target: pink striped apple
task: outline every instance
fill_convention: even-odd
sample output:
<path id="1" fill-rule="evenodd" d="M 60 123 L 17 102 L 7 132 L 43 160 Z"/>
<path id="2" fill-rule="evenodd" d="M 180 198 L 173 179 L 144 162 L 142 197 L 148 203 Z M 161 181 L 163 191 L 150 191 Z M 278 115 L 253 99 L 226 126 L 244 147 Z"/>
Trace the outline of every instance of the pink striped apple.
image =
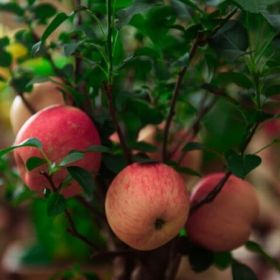
<path id="1" fill-rule="evenodd" d="M 225 251 L 234 249 L 245 243 L 249 237 L 253 225 L 256 221 L 259 211 L 259 205 L 257 196 L 254 188 L 250 183 L 235 176 L 231 175 L 223 187 L 221 191 L 212 202 L 205 204 L 190 214 L 187 224 L 187 233 L 192 241 L 204 247 L 213 251 Z M 223 177 L 224 173 L 215 173 L 205 177 L 199 181 L 191 195 L 191 206 L 205 197 L 211 192 Z"/>
<path id="2" fill-rule="evenodd" d="M 20 129 L 16 137 L 15 144 L 19 144 L 29 138 L 37 138 L 42 144 L 44 152 L 51 161 L 58 163 L 72 150 L 84 150 L 91 146 L 100 144 L 100 139 L 98 131 L 92 121 L 84 112 L 77 108 L 71 106 L 59 105 L 52 105 L 38 112 L 28 119 L 26 123 Z M 37 148 L 31 147 L 22 147 L 14 150 L 14 155 L 17 167 L 24 182 L 33 190 L 41 193 L 46 188 L 50 188 L 49 184 L 46 179 L 41 173 L 47 169 L 46 165 L 40 166 L 30 171 L 28 171 L 25 165 L 28 159 L 32 157 L 43 157 Z M 94 173 L 98 172 L 100 166 L 101 154 L 91 152 L 86 153 L 84 157 L 73 164 Z M 62 194 L 67 197 L 79 194 L 82 190 L 78 183 L 73 181 L 67 187 L 62 190 Z M 53 175 L 53 180 L 57 188 L 67 176 L 67 170 L 62 169 Z"/>
<path id="3" fill-rule="evenodd" d="M 133 248 L 140 250 L 152 250 L 165 244 L 177 235 L 179 231 L 185 224 L 188 216 L 189 206 L 189 198 L 184 181 L 180 175 L 172 168 L 162 163 L 149 163 L 147 164 L 133 163 L 121 171 L 112 182 L 107 193 L 105 203 L 106 216 L 109 224 L 118 238 Z"/>

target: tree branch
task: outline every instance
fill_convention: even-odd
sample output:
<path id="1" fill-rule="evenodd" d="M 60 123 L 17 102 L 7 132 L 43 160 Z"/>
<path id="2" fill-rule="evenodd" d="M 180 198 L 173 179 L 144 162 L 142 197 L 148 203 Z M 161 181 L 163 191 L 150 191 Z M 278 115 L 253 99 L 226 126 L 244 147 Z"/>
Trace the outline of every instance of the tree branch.
<path id="1" fill-rule="evenodd" d="M 211 192 L 207 194 L 207 196 L 203 198 L 203 199 L 196 203 L 191 206 L 190 213 L 191 214 L 205 204 L 212 202 L 220 192 L 225 184 L 232 173 L 233 172 L 227 171 L 229 172 L 226 172 L 222 179 L 219 182 Z"/>
<path id="2" fill-rule="evenodd" d="M 86 237 L 80 233 L 79 232 L 77 229 L 73 219 L 68 209 L 64 209 L 64 214 L 69 224 L 69 228 L 67 230 L 72 236 L 77 238 L 83 242 L 90 247 L 96 250 L 100 250 L 101 249 L 100 246 L 99 246 L 91 241 Z M 51 188 L 51 189 L 54 193 L 58 193 L 58 189 L 55 185 L 52 179 L 52 175 L 51 177 L 46 171 L 42 171 L 41 174 L 41 175 L 45 177 L 49 184 Z"/>
<path id="3" fill-rule="evenodd" d="M 116 110 L 114 105 L 112 91 L 112 85 L 108 84 L 105 84 L 104 86 L 104 90 L 107 96 L 109 109 L 112 119 L 114 125 L 118 135 L 119 136 L 120 144 L 122 148 L 124 155 L 128 164 L 132 163 L 132 158 L 131 153 L 126 143 L 123 133 L 119 124 L 119 123 Z"/>
<path id="4" fill-rule="evenodd" d="M 172 121 L 175 114 L 175 108 L 176 104 L 183 81 L 184 77 L 185 74 L 190 64 L 190 63 L 194 56 L 201 42 L 201 34 L 199 34 L 192 46 L 189 56 L 189 60 L 187 65 L 182 68 L 179 73 L 178 76 L 172 96 L 169 113 L 167 117 L 167 118 L 163 134 L 162 157 L 162 161 L 166 161 L 167 159 L 167 148 L 169 132 Z"/>
<path id="5" fill-rule="evenodd" d="M 100 246 L 99 246 L 91 241 L 86 237 L 84 235 L 80 234 L 76 227 L 76 226 L 68 209 L 67 208 L 64 212 L 65 216 L 67 219 L 69 224 L 69 228 L 67 230 L 71 235 L 79 239 L 85 243 L 87 245 L 95 250 L 99 250 L 98 251 L 101 249 Z"/>
<path id="6" fill-rule="evenodd" d="M 201 200 L 191 206 L 190 213 L 192 213 L 201 207 L 205 204 L 212 202 L 220 192 L 227 181 L 232 174 L 232 172 L 231 171 L 227 171 L 224 176 L 211 192 L 207 194 L 208 195 Z M 259 122 L 256 122 L 252 127 L 250 130 L 249 134 L 245 140 L 241 145 L 240 150 L 240 154 L 244 154 L 245 151 L 252 138 L 254 135 L 257 128 L 259 124 Z"/>
<path id="7" fill-rule="evenodd" d="M 30 113 L 31 114 L 33 115 L 34 114 L 37 112 L 35 109 L 27 99 L 25 98 L 24 93 L 20 92 L 21 93 L 17 93 L 17 94 L 21 99 L 24 104 Z"/>

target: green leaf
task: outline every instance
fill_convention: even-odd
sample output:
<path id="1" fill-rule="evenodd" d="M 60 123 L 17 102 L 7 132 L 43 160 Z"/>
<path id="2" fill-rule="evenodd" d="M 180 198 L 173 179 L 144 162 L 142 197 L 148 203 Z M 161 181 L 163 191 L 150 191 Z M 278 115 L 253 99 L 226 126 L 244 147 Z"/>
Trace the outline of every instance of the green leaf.
<path id="1" fill-rule="evenodd" d="M 217 78 L 217 82 L 221 85 L 225 85 L 230 83 L 234 83 L 239 86 L 244 88 L 249 89 L 253 87 L 253 85 L 251 81 L 244 73 L 238 72 L 227 72 L 223 73 L 220 73 Z"/>
<path id="2" fill-rule="evenodd" d="M 158 151 L 156 147 L 155 146 L 145 142 L 141 141 L 140 142 L 136 142 L 132 143 L 129 145 L 131 149 L 134 149 L 145 153 L 149 153 L 156 152 Z"/>
<path id="3" fill-rule="evenodd" d="M 35 18 L 41 23 L 45 23 L 47 19 L 55 15 L 56 11 L 56 9 L 52 4 L 48 3 L 41 3 L 37 5 L 32 7 L 32 11 L 33 13 Z"/>
<path id="4" fill-rule="evenodd" d="M 53 192 L 53 193 L 50 194 L 47 199 L 47 212 L 48 216 L 56 216 L 64 212 L 66 208 L 66 201 L 64 197 L 58 193 Z"/>
<path id="5" fill-rule="evenodd" d="M 120 172 L 126 165 L 126 162 L 123 156 L 121 155 L 109 155 L 105 154 L 103 157 L 103 162 L 106 168 L 110 170 L 111 171 L 116 174 Z"/>
<path id="6" fill-rule="evenodd" d="M 234 260 L 232 264 L 232 274 L 233 280 L 258 280 L 258 279 L 255 273 L 251 268 L 246 265 L 239 262 L 235 260 Z"/>
<path id="7" fill-rule="evenodd" d="M 0 49 L 0 66 L 5 67 L 9 67 L 11 65 L 12 61 L 12 57 L 10 53 L 2 49 Z"/>
<path id="8" fill-rule="evenodd" d="M 179 172 L 187 175 L 190 175 L 198 177 L 202 177 L 202 176 L 199 172 L 187 167 L 182 167 L 178 165 L 176 166 L 175 164 L 174 169 L 175 169 Z"/>
<path id="9" fill-rule="evenodd" d="M 59 12 L 55 17 L 50 23 L 45 30 L 41 37 L 41 40 L 33 46 L 32 51 L 33 53 L 37 53 L 48 38 L 63 22 L 67 20 L 70 16 L 69 16 L 63 12 Z"/>
<path id="10" fill-rule="evenodd" d="M 273 4 L 279 2 L 279 0 L 235 0 L 236 4 L 237 3 L 245 10 L 252 13 L 259 13 L 265 11 L 266 11 L 268 6 Z"/>
<path id="11" fill-rule="evenodd" d="M 191 8 L 198 11 L 202 13 L 204 13 L 195 2 L 196 1 L 188 0 L 179 0 L 184 3 Z"/>
<path id="12" fill-rule="evenodd" d="M 214 254 L 214 262 L 215 266 L 219 268 L 220 269 L 225 269 L 230 266 L 232 261 L 232 257 L 230 252 L 218 252 Z"/>
<path id="13" fill-rule="evenodd" d="M 279 95 L 280 89 L 280 84 L 273 84 L 271 85 L 265 85 L 264 92 L 265 92 L 265 96 L 272 96 L 277 95 L 275 96 Z"/>
<path id="14" fill-rule="evenodd" d="M 69 16 L 63 12 L 59 12 L 47 27 L 43 34 L 42 33 L 41 42 L 43 42 L 44 43 L 49 36 L 66 20 L 70 17 Z"/>
<path id="15" fill-rule="evenodd" d="M 128 24 L 135 15 L 140 14 L 146 11 L 152 7 L 152 4 L 142 3 L 137 3 L 135 0 L 135 2 L 133 5 L 126 9 L 120 10 L 117 14 L 118 20 L 118 24 L 116 25 L 120 28 Z"/>
<path id="16" fill-rule="evenodd" d="M 80 46 L 82 42 L 78 41 L 80 42 L 72 42 L 64 45 L 64 54 L 67 56 L 69 56 L 75 53 Z"/>
<path id="17" fill-rule="evenodd" d="M 106 153 L 111 153 L 110 147 L 109 149 L 108 147 L 101 145 L 93 145 L 89 147 L 86 150 L 86 152 L 91 152 Z"/>
<path id="18" fill-rule="evenodd" d="M 279 261 L 275 258 L 274 258 L 264 251 L 262 247 L 257 243 L 253 241 L 247 241 L 245 245 L 246 249 L 259 255 L 269 264 L 275 268 L 279 273 L 280 271 L 280 265 Z"/>
<path id="19" fill-rule="evenodd" d="M 9 37 L 4 37 L 0 38 L 0 47 L 1 49 L 4 48 L 9 45 L 10 41 Z"/>
<path id="20" fill-rule="evenodd" d="M 65 166 L 82 159 L 84 157 L 84 153 L 82 152 L 76 151 L 72 151 L 74 152 L 71 152 L 63 158 L 61 162 L 57 165 L 59 166 L 62 167 L 66 167 Z"/>
<path id="21" fill-rule="evenodd" d="M 47 163 L 45 159 L 37 157 L 33 157 L 29 158 L 26 162 L 26 164 L 25 164 L 27 169 L 29 170 L 27 171 L 30 171 L 46 163 Z"/>
<path id="22" fill-rule="evenodd" d="M 11 146 L 7 148 L 0 150 L 0 157 L 1 157 L 14 150 L 15 149 L 22 147 L 27 147 L 27 146 L 31 147 L 35 147 L 39 149 L 43 148 L 41 143 L 38 139 L 34 138 L 30 138 L 26 140 L 25 141 L 18 145 Z"/>
<path id="23" fill-rule="evenodd" d="M 240 55 L 244 54 L 247 49 L 249 45 L 249 40 L 247 31 L 242 24 L 235 20 L 231 20 L 224 25 L 210 40 L 210 46 L 215 49 L 218 55 L 222 55 L 226 58 L 233 60 L 237 59 Z"/>
<path id="24" fill-rule="evenodd" d="M 189 52 L 187 52 L 177 60 L 174 64 L 174 66 L 181 67 L 188 66 L 189 62 Z"/>
<path id="25" fill-rule="evenodd" d="M 32 75 L 31 77 L 30 73 L 24 73 L 24 74 L 18 77 L 14 77 L 11 81 L 12 86 L 15 88 L 16 92 L 20 92 L 21 93 L 26 92 L 30 92 L 32 88 L 32 85 L 30 83 L 32 79 Z"/>
<path id="26" fill-rule="evenodd" d="M 88 171 L 80 167 L 76 166 L 71 166 L 66 168 L 74 180 L 78 182 L 87 195 L 92 195 L 93 192 L 96 187 L 93 175 Z"/>
<path id="27" fill-rule="evenodd" d="M 189 152 L 195 150 L 203 150 L 204 148 L 204 147 L 201 143 L 195 142 L 190 142 L 188 143 L 183 147 L 182 152 Z"/>
<path id="28" fill-rule="evenodd" d="M 210 251 L 201 247 L 195 246 L 191 248 L 188 255 L 189 257 L 189 261 L 191 266 L 194 271 L 199 272 L 205 271 L 207 269 L 213 264 L 213 253 Z"/>
<path id="29" fill-rule="evenodd" d="M 226 158 L 229 170 L 235 175 L 241 178 L 243 178 L 251 171 L 261 164 L 261 159 L 259 156 L 253 155 L 239 155 L 235 153 L 230 153 Z"/>
<path id="30" fill-rule="evenodd" d="M 21 8 L 20 5 L 19 5 L 15 3 L 3 3 L 5 4 L 0 4 L 0 11 L 9 12 L 15 14 L 19 16 L 23 16 L 24 12 L 24 9 Z"/>

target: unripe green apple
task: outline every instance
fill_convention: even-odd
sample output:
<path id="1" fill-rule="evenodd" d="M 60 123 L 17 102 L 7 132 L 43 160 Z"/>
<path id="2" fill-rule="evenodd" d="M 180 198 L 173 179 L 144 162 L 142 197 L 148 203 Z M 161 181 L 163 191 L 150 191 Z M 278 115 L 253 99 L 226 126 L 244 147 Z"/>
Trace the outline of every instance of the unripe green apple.
<path id="1" fill-rule="evenodd" d="M 28 119 L 19 131 L 16 137 L 15 144 L 19 144 L 30 138 L 37 138 L 42 144 L 44 152 L 51 161 L 58 163 L 72 150 L 84 150 L 93 145 L 100 145 L 100 139 L 99 134 L 92 121 L 84 112 L 77 108 L 71 106 L 59 105 L 53 105 L 41 110 Z M 49 182 L 41 173 L 47 169 L 46 165 L 40 166 L 30 171 L 28 171 L 25 165 L 28 159 L 32 157 L 38 157 L 43 158 L 40 152 L 37 148 L 31 147 L 22 147 L 14 150 L 15 161 L 20 174 L 23 180 L 31 189 L 40 193 L 46 188 L 50 188 Z M 96 174 L 100 168 L 101 154 L 97 153 L 89 152 L 82 159 L 77 161 L 73 165 L 81 167 Z M 69 186 L 62 190 L 62 194 L 68 197 L 79 194 L 82 190 L 76 181 L 72 181 Z M 60 185 L 67 175 L 66 169 L 62 169 L 53 175 L 53 181 L 56 187 Z"/>
<path id="2" fill-rule="evenodd" d="M 245 243 L 249 237 L 253 225 L 256 221 L 259 211 L 259 205 L 257 196 L 254 188 L 250 183 L 235 176 L 231 175 L 221 190 L 212 202 L 205 204 L 190 214 L 187 224 L 187 233 L 192 241 L 204 247 L 213 251 L 225 251 L 234 249 Z M 224 173 L 215 173 L 205 177 L 199 181 L 191 195 L 191 205 L 193 205 L 207 196 L 211 192 L 224 176 Z"/>
<path id="3" fill-rule="evenodd" d="M 34 84 L 32 93 L 25 93 L 24 95 L 27 101 L 33 108 L 36 112 L 48 106 L 56 104 L 65 104 L 63 96 L 61 92 L 61 86 L 54 82 L 50 81 Z M 32 115 L 22 100 L 21 96 L 16 96 L 11 106 L 10 111 L 10 119 L 13 131 L 16 134 L 20 128 L 28 118 Z M 56 78 L 55 80 L 59 82 L 60 80 Z"/>
<path id="4" fill-rule="evenodd" d="M 176 236 L 181 228 L 185 225 L 188 216 L 189 206 L 189 198 L 185 184 L 181 176 L 172 168 L 162 163 L 151 163 L 147 164 L 133 163 L 121 171 L 112 182 L 106 195 L 105 206 L 107 219 L 110 226 L 119 239 L 135 249 L 142 250 L 151 250 L 162 246 Z"/>

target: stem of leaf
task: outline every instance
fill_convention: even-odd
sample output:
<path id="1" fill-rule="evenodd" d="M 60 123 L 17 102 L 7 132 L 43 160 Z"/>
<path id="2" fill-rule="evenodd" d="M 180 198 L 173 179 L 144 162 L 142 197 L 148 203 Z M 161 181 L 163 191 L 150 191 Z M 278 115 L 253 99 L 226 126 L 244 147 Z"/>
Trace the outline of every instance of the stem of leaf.
<path id="1" fill-rule="evenodd" d="M 107 46 L 109 62 L 108 65 L 108 76 L 109 84 L 112 84 L 113 65 L 113 61 L 112 44 L 112 0 L 107 0 L 107 39 Z"/>

